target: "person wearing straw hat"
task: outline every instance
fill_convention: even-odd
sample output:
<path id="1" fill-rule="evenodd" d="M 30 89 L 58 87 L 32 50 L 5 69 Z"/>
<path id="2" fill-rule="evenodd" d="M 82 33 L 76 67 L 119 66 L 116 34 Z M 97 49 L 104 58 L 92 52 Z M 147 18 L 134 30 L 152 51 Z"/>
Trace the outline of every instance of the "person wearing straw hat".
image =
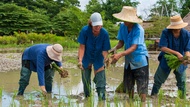
<path id="1" fill-rule="evenodd" d="M 87 98 L 91 96 L 91 79 L 92 65 L 94 69 L 94 78 L 93 80 L 96 85 L 96 88 L 98 95 L 99 100 L 105 100 L 105 92 L 106 80 L 104 62 L 106 61 L 108 53 L 108 49 L 109 51 L 111 47 L 110 45 L 110 41 L 109 36 L 107 30 L 102 27 L 103 25 L 102 17 L 101 17 L 100 13 L 96 12 L 95 11 L 92 15 L 91 13 L 90 19 L 88 23 L 88 25 L 84 26 L 80 32 L 78 39 L 79 44 L 80 43 L 79 47 L 78 56 L 78 66 L 81 70 L 83 86 L 84 90 L 85 97 Z"/>
<path id="2" fill-rule="evenodd" d="M 190 50 L 190 33 L 186 30 L 183 28 L 185 27 L 189 24 L 184 22 L 183 21 L 180 15 L 176 15 L 171 17 L 170 18 L 170 25 L 167 26 L 162 32 L 160 40 L 159 47 L 161 48 L 161 52 L 158 57 L 159 62 L 160 62 L 158 67 L 154 76 L 154 82 L 153 87 L 151 92 L 151 96 L 157 96 L 157 95 L 162 84 L 165 82 L 169 75 L 171 70 L 167 63 L 166 59 L 164 56 L 164 54 L 169 53 L 175 55 L 180 60 L 182 60 L 184 55 L 189 56 L 190 56 L 189 52 Z M 186 74 L 185 69 L 186 71 L 187 65 L 184 63 L 180 65 L 180 67 L 173 72 L 175 75 L 177 82 L 176 84 L 178 88 L 179 93 L 181 94 L 177 95 L 181 98 L 185 98 L 186 94 L 185 84 L 186 80 Z"/>
<path id="3" fill-rule="evenodd" d="M 139 18 L 137 17 L 136 8 L 129 6 L 123 6 L 122 11 L 119 13 L 113 14 L 113 17 L 125 22 L 121 23 L 120 26 L 118 33 L 117 38 L 119 41 L 117 45 L 109 51 L 111 53 L 116 51 L 124 46 L 125 50 L 119 53 L 115 53 L 111 56 L 112 60 L 112 64 L 117 62 L 121 57 L 125 56 L 124 76 L 123 77 L 123 90 L 124 92 L 129 94 L 129 98 L 133 98 L 134 96 L 134 89 L 135 81 L 137 84 L 137 90 L 142 102 L 146 101 L 146 96 L 148 92 L 149 71 L 148 60 L 148 53 L 144 40 L 144 30 L 140 24 L 138 24 L 144 22 Z"/>
<path id="4" fill-rule="evenodd" d="M 44 94 L 53 92 L 52 91 L 52 86 L 54 74 L 54 70 L 53 70 L 50 65 L 53 61 L 54 62 L 60 67 L 62 67 L 62 55 L 63 47 L 59 44 L 49 45 L 51 44 L 37 44 L 35 45 L 34 45 L 25 49 L 22 55 L 22 66 L 20 74 L 19 87 L 17 95 L 23 95 L 26 88 L 29 83 L 30 78 L 32 71 L 37 72 L 38 79 L 39 83 L 39 85 L 43 93 Z"/>

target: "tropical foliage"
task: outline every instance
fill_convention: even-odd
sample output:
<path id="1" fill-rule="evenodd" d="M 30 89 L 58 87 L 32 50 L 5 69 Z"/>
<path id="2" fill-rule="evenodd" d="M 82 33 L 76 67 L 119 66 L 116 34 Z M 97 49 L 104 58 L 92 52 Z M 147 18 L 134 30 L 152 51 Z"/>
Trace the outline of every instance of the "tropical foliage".
<path id="1" fill-rule="evenodd" d="M 139 3 L 137 0 L 89 0 L 89 1 L 84 10 L 79 9 L 80 4 L 79 0 L 0 0 L 0 36 L 12 35 L 16 32 L 35 33 L 52 33 L 59 36 L 65 36 L 71 38 L 71 40 L 76 40 L 81 28 L 88 23 L 89 17 L 91 13 L 96 12 L 100 12 L 103 18 L 104 22 L 104 27 L 108 30 L 111 39 L 115 39 L 117 34 L 118 29 L 119 27 L 115 24 L 118 20 L 112 16 L 113 13 L 117 13 L 121 11 L 121 10 L 124 5 L 129 6 L 138 7 Z M 168 20 L 170 16 L 177 13 L 182 15 L 182 16 L 186 15 L 189 11 L 189 4 L 190 0 L 179 0 L 181 1 L 173 0 L 158 0 L 154 6 L 154 7 L 150 9 L 149 20 L 153 22 L 153 27 L 145 29 L 147 36 L 154 36 L 159 37 L 162 30 L 169 24 Z"/>

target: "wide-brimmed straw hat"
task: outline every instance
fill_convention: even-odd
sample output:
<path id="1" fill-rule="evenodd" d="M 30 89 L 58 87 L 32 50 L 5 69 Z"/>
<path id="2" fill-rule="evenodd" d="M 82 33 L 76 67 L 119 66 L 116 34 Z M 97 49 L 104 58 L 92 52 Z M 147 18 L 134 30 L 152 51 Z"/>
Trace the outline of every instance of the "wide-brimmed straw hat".
<path id="1" fill-rule="evenodd" d="M 189 24 L 184 22 L 183 21 L 181 17 L 182 16 L 177 15 L 175 16 L 170 17 L 170 25 L 166 27 L 168 28 L 166 29 L 180 29 L 185 27 Z"/>
<path id="2" fill-rule="evenodd" d="M 137 17 L 136 8 L 129 6 L 123 6 L 122 11 L 119 13 L 117 13 L 113 14 L 114 17 L 123 21 L 135 23 L 142 23 L 143 21 L 139 18 Z"/>
<path id="3" fill-rule="evenodd" d="M 47 46 L 46 50 L 48 55 L 50 58 L 51 59 L 56 61 L 60 61 L 61 63 L 62 59 L 62 55 L 63 47 L 59 44 L 53 44 L 55 45 L 51 45 Z"/>

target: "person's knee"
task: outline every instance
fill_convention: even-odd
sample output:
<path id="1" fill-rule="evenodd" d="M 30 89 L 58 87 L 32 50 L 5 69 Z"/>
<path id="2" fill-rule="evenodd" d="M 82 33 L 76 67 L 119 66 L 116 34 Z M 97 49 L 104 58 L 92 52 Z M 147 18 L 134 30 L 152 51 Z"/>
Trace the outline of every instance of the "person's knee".
<path id="1" fill-rule="evenodd" d="M 26 67 L 22 67 L 21 69 L 21 73 L 19 82 L 20 86 L 21 84 L 26 86 L 30 83 L 29 82 L 31 74 L 31 71 L 27 68 Z"/>

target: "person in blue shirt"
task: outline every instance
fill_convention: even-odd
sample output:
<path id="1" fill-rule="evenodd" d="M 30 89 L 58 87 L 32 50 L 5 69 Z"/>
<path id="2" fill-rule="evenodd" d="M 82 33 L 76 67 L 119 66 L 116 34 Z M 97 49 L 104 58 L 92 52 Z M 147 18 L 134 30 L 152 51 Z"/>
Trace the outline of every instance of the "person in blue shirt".
<path id="1" fill-rule="evenodd" d="M 84 26 L 80 32 L 78 39 L 78 41 L 80 44 L 78 51 L 78 66 L 81 70 L 82 76 L 82 80 L 84 87 L 84 91 L 85 97 L 89 97 L 91 94 L 91 79 L 92 65 L 93 67 L 95 76 L 93 80 L 96 85 L 96 89 L 98 94 L 99 100 L 105 100 L 105 91 L 106 81 L 104 65 L 104 61 L 107 59 L 108 51 L 111 47 L 110 45 L 110 41 L 108 33 L 102 26 L 103 26 L 102 18 L 100 14 L 96 12 L 92 14 L 91 15 L 88 25 Z"/>
<path id="2" fill-rule="evenodd" d="M 130 99 L 134 97 L 134 88 L 135 82 L 137 85 L 137 90 L 142 102 L 146 101 L 146 96 L 148 92 L 149 71 L 148 60 L 148 53 L 144 40 L 144 30 L 140 24 L 137 24 L 142 22 L 142 20 L 137 17 L 136 10 L 134 7 L 127 6 L 123 6 L 122 11 L 119 13 L 113 14 L 114 17 L 120 20 L 124 21 L 124 23 L 121 23 L 120 26 L 118 33 L 117 38 L 119 41 L 117 45 L 109 51 L 111 53 L 116 51 L 124 46 L 124 51 L 120 52 L 121 53 L 116 53 L 111 56 L 112 60 L 112 64 L 116 63 L 121 57 L 125 56 L 124 74 L 123 79 L 123 90 L 124 92 L 129 94 Z"/>
<path id="3" fill-rule="evenodd" d="M 59 44 L 49 45 L 51 44 L 38 44 L 34 45 L 25 49 L 22 55 L 22 66 L 20 74 L 19 87 L 17 95 L 23 95 L 26 88 L 29 83 L 30 78 L 32 71 L 37 72 L 38 79 L 40 88 L 44 94 L 53 92 L 52 91 L 52 86 L 54 74 L 54 70 L 53 70 L 50 65 L 53 61 L 54 62 L 60 67 L 62 67 L 62 55 L 63 47 Z"/>
<path id="4" fill-rule="evenodd" d="M 190 56 L 189 52 L 190 50 L 190 33 L 186 30 L 183 28 L 185 27 L 189 24 L 184 22 L 183 21 L 181 17 L 182 16 L 177 15 L 175 16 L 170 17 L 170 25 L 165 28 L 162 32 L 159 44 L 159 46 L 161 50 L 161 52 L 158 57 L 159 62 L 160 62 L 158 67 L 154 76 L 154 82 L 151 94 L 152 96 L 156 96 L 157 95 L 162 84 L 165 82 L 169 75 L 171 70 L 167 63 L 166 58 L 163 56 L 167 53 L 169 53 L 175 55 L 181 61 L 184 55 L 189 56 Z M 174 70 L 175 78 L 176 76 L 178 90 L 180 94 L 179 95 L 180 98 L 185 98 L 186 92 L 185 86 L 186 78 L 186 74 L 185 69 L 186 71 L 187 65 L 184 63 L 180 65 L 180 66 L 178 69 Z"/>

